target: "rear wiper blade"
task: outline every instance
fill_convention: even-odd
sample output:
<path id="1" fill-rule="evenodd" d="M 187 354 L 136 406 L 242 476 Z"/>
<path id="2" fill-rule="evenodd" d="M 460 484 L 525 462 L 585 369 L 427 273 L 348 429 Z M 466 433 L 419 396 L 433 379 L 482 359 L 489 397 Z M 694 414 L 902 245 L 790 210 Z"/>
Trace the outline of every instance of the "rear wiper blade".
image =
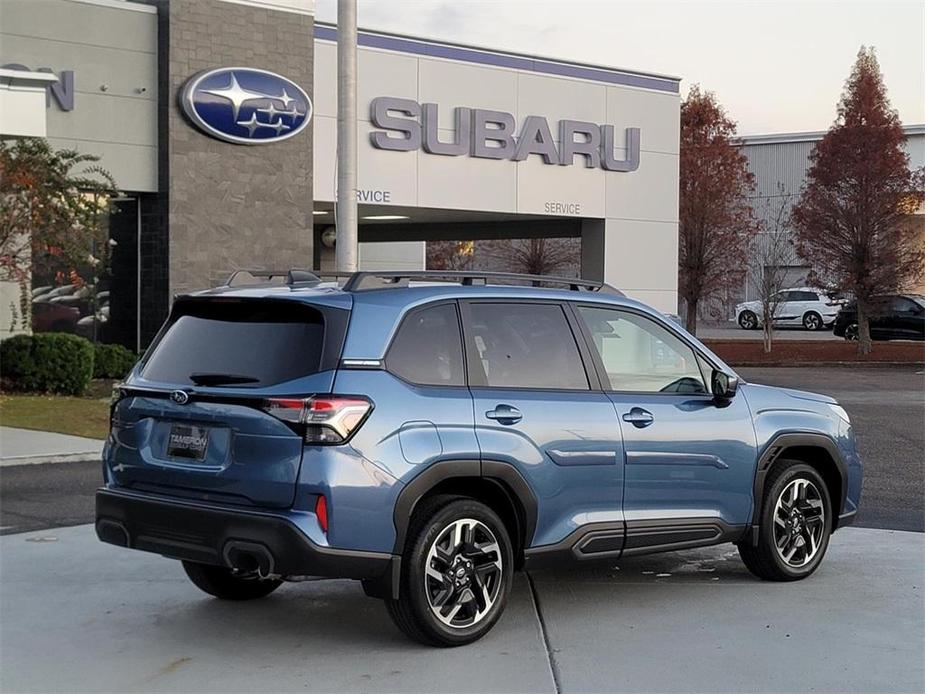
<path id="1" fill-rule="evenodd" d="M 189 378 L 194 384 L 199 385 L 209 386 L 257 383 L 259 379 L 243 375 L 235 374 L 194 372 L 190 374 Z"/>

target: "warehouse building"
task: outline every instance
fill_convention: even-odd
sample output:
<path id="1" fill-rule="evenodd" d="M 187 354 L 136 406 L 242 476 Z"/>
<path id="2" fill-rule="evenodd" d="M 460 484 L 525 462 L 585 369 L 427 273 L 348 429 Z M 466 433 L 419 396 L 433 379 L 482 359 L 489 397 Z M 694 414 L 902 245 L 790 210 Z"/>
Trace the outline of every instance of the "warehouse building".
<path id="1" fill-rule="evenodd" d="M 806 179 L 812 151 L 826 133 L 825 131 L 745 136 L 739 141 L 750 171 L 755 177 L 755 192 L 752 204 L 757 216 L 773 229 L 778 218 L 784 223 L 783 230 L 790 231 L 787 221 L 792 207 L 798 200 Z M 911 169 L 925 167 L 925 125 L 909 125 L 904 127 L 906 135 L 906 150 L 909 155 Z M 801 258 L 794 252 L 786 262 L 784 287 L 806 286 L 812 265 L 812 258 Z M 756 298 L 752 282 L 746 280 L 739 291 L 733 292 L 719 305 L 713 305 L 710 309 L 728 318 L 735 303 Z M 921 243 L 925 248 L 925 209 L 920 209 L 912 221 L 920 230 Z M 925 293 L 925 285 L 907 287 L 909 291 Z"/>
<path id="2" fill-rule="evenodd" d="M 53 145 L 98 154 L 121 188 L 109 229 L 115 245 L 106 329 L 107 338 L 133 347 L 145 345 L 165 316 L 172 295 L 220 283 L 237 268 L 329 267 L 333 259 L 336 131 L 336 27 L 315 22 L 311 0 L 0 0 L 0 136 L 45 136 Z M 358 188 L 362 268 L 424 268 L 426 241 L 527 238 L 573 239 L 581 251 L 575 272 L 611 283 L 666 312 L 677 311 L 679 78 L 360 30 L 358 56 Z"/>

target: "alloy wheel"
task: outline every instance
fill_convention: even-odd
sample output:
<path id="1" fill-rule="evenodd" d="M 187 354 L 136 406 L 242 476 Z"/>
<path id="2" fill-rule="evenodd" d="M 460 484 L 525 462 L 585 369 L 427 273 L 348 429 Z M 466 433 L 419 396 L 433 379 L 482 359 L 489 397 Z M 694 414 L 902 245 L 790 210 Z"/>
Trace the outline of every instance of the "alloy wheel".
<path id="1" fill-rule="evenodd" d="M 757 317 L 752 311 L 744 311 L 739 318 L 739 323 L 742 328 L 747 330 L 751 330 L 757 327 Z"/>
<path id="2" fill-rule="evenodd" d="M 806 329 L 814 331 L 820 329 L 822 325 L 821 319 L 818 315 L 814 314 L 810 314 L 805 317 L 803 322 Z"/>
<path id="3" fill-rule="evenodd" d="M 431 546 L 426 559 L 424 579 L 424 587 L 429 607 L 438 620 L 449 627 L 458 628 L 469 627 L 478 623 L 488 614 L 498 598 L 502 585 L 503 567 L 501 549 L 493 532 L 482 522 L 468 518 L 452 521 L 439 533 Z"/>
<path id="4" fill-rule="evenodd" d="M 844 336 L 846 341 L 855 341 L 859 339 L 859 328 L 857 324 L 851 324 L 846 327 Z"/>
<path id="5" fill-rule="evenodd" d="M 773 516 L 774 543 L 780 557 L 789 567 L 798 568 L 806 565 L 816 556 L 823 542 L 826 529 L 823 497 L 814 483 L 804 478 L 798 478 L 791 481 L 782 491 L 775 505 Z"/>

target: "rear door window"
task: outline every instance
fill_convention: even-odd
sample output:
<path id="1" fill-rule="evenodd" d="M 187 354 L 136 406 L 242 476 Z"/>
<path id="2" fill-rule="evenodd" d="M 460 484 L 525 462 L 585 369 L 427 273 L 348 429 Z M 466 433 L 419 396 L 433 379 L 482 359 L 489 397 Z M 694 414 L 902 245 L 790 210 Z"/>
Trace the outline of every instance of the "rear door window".
<path id="1" fill-rule="evenodd" d="M 292 380 L 319 372 L 324 342 L 325 325 L 322 313 L 312 307 L 292 301 L 203 300 L 186 302 L 174 309 L 176 314 L 143 366 L 142 376 L 148 380 L 179 384 L 255 387 L 267 386 Z"/>
<path id="2" fill-rule="evenodd" d="M 411 383 L 423 385 L 465 386 L 462 345 L 456 304 L 447 303 L 411 311 L 403 320 L 388 353 L 386 364 L 389 371 Z"/>
<path id="3" fill-rule="evenodd" d="M 589 390 L 589 383 L 576 342 L 562 307 L 556 304 L 510 303 L 488 303 L 474 302 L 469 305 L 471 339 L 477 356 L 470 360 L 470 382 L 474 378 L 472 369 L 479 368 L 478 378 L 488 387 L 580 390 Z"/>
<path id="4" fill-rule="evenodd" d="M 903 315 L 906 314 L 913 314 L 917 312 L 916 304 L 911 300 L 904 297 L 894 297 L 892 306 L 894 313 Z"/>

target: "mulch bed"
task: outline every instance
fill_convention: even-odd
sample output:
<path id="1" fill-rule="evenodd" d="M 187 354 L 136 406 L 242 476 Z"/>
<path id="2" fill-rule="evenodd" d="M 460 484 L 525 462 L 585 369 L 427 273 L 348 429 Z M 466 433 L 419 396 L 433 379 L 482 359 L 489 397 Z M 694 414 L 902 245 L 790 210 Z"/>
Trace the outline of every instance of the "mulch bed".
<path id="1" fill-rule="evenodd" d="M 858 357 L 856 343 L 844 342 L 781 340 L 774 342 L 770 353 L 765 353 L 761 340 L 715 340 L 705 339 L 704 343 L 722 359 L 731 365 L 762 365 L 843 364 L 854 363 L 861 364 L 894 363 L 925 364 L 925 342 L 875 342 L 872 353 L 864 358 Z"/>

